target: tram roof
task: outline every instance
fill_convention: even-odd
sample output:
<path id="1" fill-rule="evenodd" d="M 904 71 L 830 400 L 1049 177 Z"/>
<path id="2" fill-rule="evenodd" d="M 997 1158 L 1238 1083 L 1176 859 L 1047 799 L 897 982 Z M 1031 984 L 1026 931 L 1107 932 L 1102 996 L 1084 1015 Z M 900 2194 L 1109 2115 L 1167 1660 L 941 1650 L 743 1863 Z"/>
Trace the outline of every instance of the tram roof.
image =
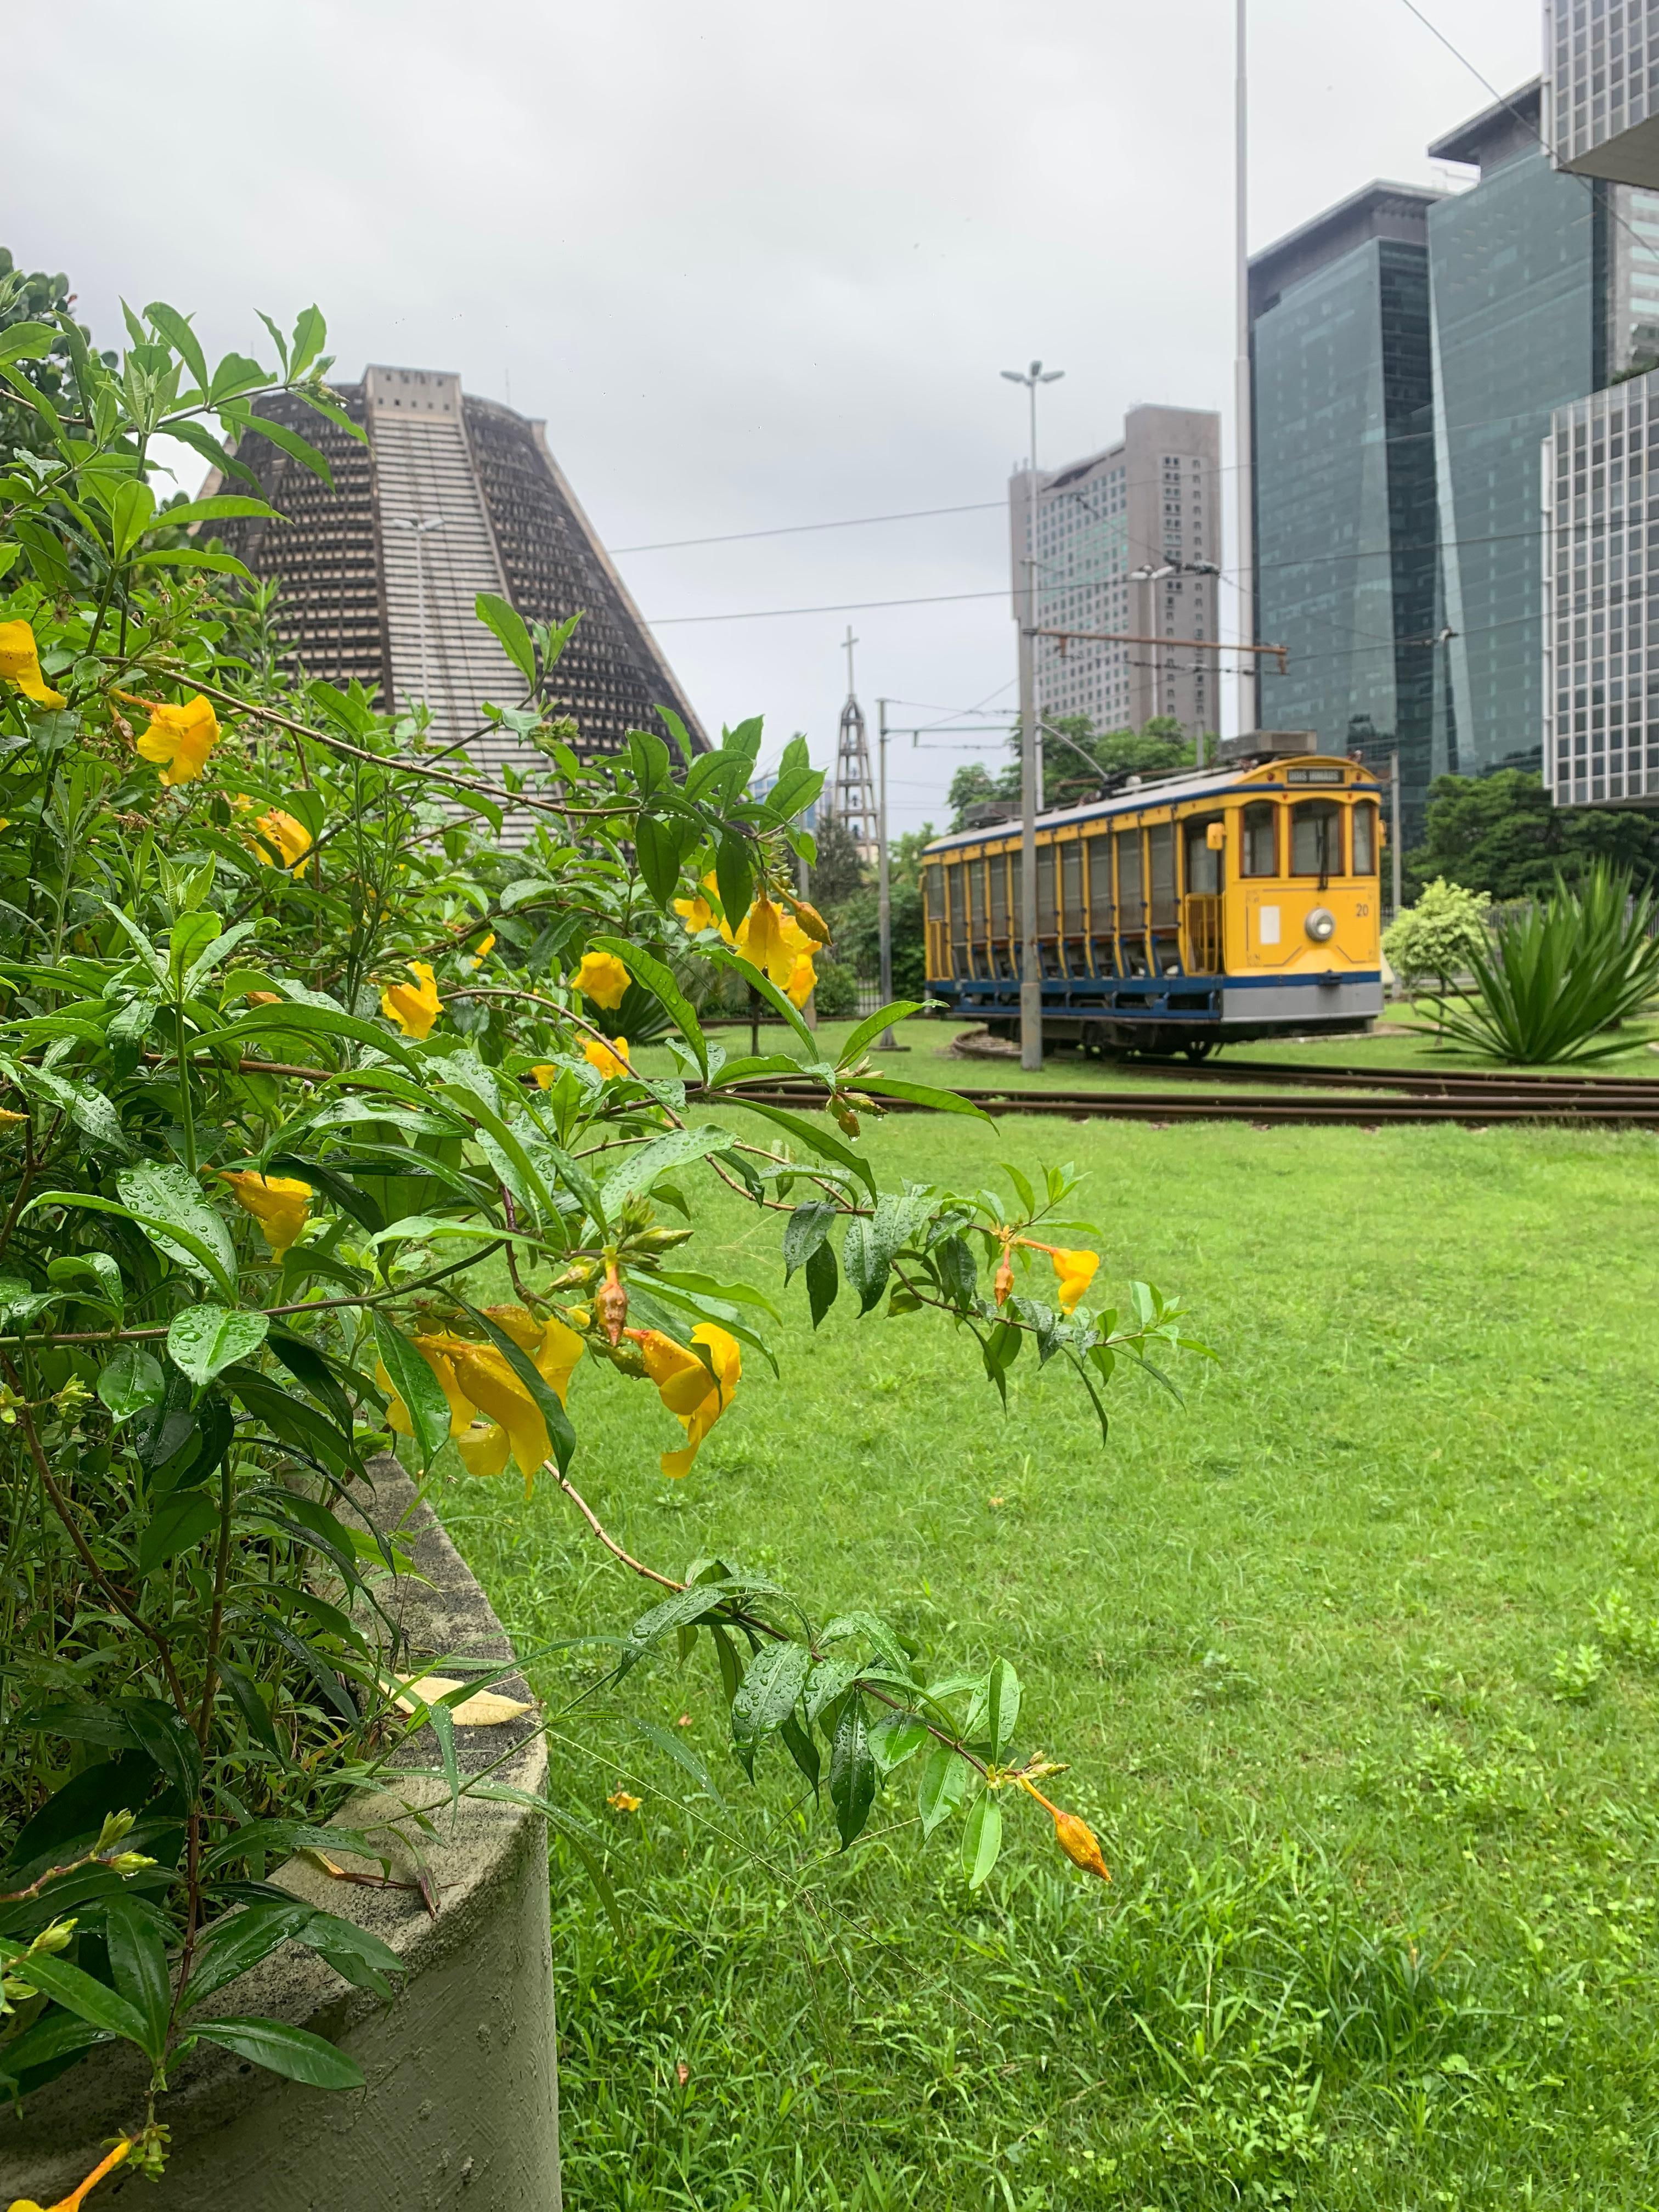
<path id="1" fill-rule="evenodd" d="M 1041 831 L 1086 821 L 1145 811 L 1198 799 L 1220 798 L 1235 792 L 1289 789 L 1285 770 L 1313 765 L 1338 765 L 1349 769 L 1358 765 L 1349 757 L 1307 754 L 1244 763 L 1227 763 L 1163 778 L 1147 779 L 1137 786 L 1071 808 L 1039 813 L 1035 826 Z M 1020 825 L 1017 818 L 941 836 L 924 849 L 930 854 L 1018 836 Z M 1384 787 L 1373 776 L 1363 770 L 1359 781 L 1364 789 L 1381 791 Z"/>

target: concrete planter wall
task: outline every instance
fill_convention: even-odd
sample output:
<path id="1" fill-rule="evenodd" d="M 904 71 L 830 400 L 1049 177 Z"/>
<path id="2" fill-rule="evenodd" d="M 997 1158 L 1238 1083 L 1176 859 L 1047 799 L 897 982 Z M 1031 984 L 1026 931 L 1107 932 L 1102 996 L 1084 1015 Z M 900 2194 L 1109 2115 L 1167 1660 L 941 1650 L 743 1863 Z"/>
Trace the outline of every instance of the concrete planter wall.
<path id="1" fill-rule="evenodd" d="M 117 2201 L 139 2212 L 560 2212 L 556 2068 L 544 1822 L 525 1808 L 465 1801 L 453 1815 L 442 1787 L 422 1782 L 350 1802 L 340 1821 L 366 1827 L 406 1802 L 431 1807 L 437 1838 L 422 1847 L 442 1907 L 434 1921 L 415 1893 L 365 1888 L 333 1880 L 307 1861 L 289 1860 L 273 1878 L 296 1894 L 372 1929 L 403 1956 L 409 1972 L 401 1996 L 388 2009 L 312 1956 L 284 1949 L 218 1994 L 211 2008 L 221 2014 L 264 2014 L 312 2029 L 353 2054 L 368 2077 L 365 2091 L 336 2095 L 276 2079 L 212 2046 L 201 2046 L 177 2068 L 161 2112 L 173 2130 L 172 2157 L 161 2186 L 118 2172 L 94 2194 L 88 2212 Z M 144 2069 L 134 2052 L 107 2045 L 34 2094 L 21 2117 L 0 2113 L 0 2204 L 21 2196 L 49 2206 L 75 2185 L 143 2112 Z M 445 1656 L 501 1659 L 512 1652 L 487 1601 L 430 1512 L 420 1506 L 406 1525 L 417 1575 L 399 1581 L 396 1596 L 411 1664 Z M 495 1765 L 495 1779 L 530 1792 L 544 1788 L 545 1747 L 522 1722 L 454 1732 L 463 1771 Z M 387 1526 L 411 1504 L 410 1486 L 393 1460 L 374 1462 L 375 1519 Z M 435 1765 L 434 1739 L 422 1730 L 410 1763 Z M 507 1695 L 529 1696 L 512 1678 L 495 1686 Z"/>

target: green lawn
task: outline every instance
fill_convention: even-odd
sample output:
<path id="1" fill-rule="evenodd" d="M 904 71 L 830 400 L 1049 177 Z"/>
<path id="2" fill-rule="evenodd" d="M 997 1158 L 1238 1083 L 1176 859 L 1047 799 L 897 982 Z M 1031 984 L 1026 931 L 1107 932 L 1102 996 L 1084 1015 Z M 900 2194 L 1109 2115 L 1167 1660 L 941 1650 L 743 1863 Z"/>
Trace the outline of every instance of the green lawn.
<path id="1" fill-rule="evenodd" d="M 751 1791 L 726 1750 L 717 1689 L 666 1661 L 630 1677 L 627 1705 L 709 1761 L 719 1803 L 600 1700 L 555 1724 L 558 1790 L 605 1838 L 627 1932 L 619 1941 L 574 1861 L 553 1861 L 568 2204 L 608 2208 L 1077 2208 L 1651 2206 L 1659 2200 L 1659 1668 L 1658 1594 L 1656 1143 L 1640 1133 L 1003 1123 L 1000 1128 L 907 1116 L 870 1134 L 884 1172 L 981 1182 L 997 1158 L 1075 1160 L 1101 1233 L 1103 1298 L 1139 1273 L 1187 1300 L 1220 1364 L 1193 1364 L 1184 1406 L 1124 1382 L 1108 1449 L 1066 1374 L 1020 1364 L 1004 1419 L 969 1342 L 933 1317 L 854 1320 L 846 1294 L 814 1340 L 798 1282 L 785 1304 L 778 1382 L 750 1355 L 738 1400 L 678 1486 L 655 1471 L 678 1432 L 645 1389 L 578 1371 L 576 1482 L 628 1548 L 672 1571 L 709 1551 L 787 1579 L 818 1609 L 878 1605 L 946 1665 L 1006 1653 L 1024 1680 L 1026 1740 L 1072 1763 L 1057 1793 L 1097 1825 L 1115 1879 L 1107 1890 L 1064 1863 L 1031 1806 L 984 1893 L 967 1893 L 945 1832 L 923 1846 L 907 1768 L 849 1855 L 775 1764 Z M 443 1510 L 522 1644 L 616 1631 L 645 1601 L 556 1492 L 456 1482 Z M 778 1217 L 752 1214 L 714 1185 L 697 1261 L 777 1290 Z M 554 1708 L 568 1708 L 598 1672 L 592 1650 L 553 1654 L 532 1670 Z M 1609 1592 L 1641 1618 L 1620 1637 L 1596 1626 Z M 621 1783 L 643 1800 L 631 1816 L 605 1803 Z"/>

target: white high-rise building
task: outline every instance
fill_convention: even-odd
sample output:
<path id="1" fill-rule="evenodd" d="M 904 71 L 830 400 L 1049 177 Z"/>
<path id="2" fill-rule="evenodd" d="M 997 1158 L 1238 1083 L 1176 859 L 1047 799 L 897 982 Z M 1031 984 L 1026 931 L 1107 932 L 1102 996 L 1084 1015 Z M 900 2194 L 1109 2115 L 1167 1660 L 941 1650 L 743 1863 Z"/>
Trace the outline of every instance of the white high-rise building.
<path id="1" fill-rule="evenodd" d="M 1085 715 L 1097 731 L 1142 726 L 1156 717 L 1170 717 L 1189 734 L 1214 732 L 1220 726 L 1220 654 L 1188 642 L 1218 639 L 1221 535 L 1220 417 L 1210 411 L 1146 404 L 1128 412 L 1118 445 L 1036 478 L 1034 530 L 1031 472 L 1018 471 L 1010 484 L 1014 577 L 1023 585 L 1025 562 L 1036 554 L 1038 629 L 1115 633 L 1156 641 L 1150 644 L 1040 638 L 1037 661 L 1041 705 L 1047 719 Z"/>

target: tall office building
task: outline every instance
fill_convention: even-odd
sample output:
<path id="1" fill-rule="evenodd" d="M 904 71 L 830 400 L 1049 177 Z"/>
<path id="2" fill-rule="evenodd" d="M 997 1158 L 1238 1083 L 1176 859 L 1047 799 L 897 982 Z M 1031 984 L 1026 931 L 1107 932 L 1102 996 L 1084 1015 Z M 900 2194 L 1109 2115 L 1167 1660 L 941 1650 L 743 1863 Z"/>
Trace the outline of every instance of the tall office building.
<path id="1" fill-rule="evenodd" d="M 1042 711 L 1048 719 L 1084 715 L 1100 731 L 1140 726 L 1157 717 L 1172 718 L 1190 735 L 1208 734 L 1219 728 L 1221 684 L 1217 654 L 1181 642 L 1218 638 L 1218 571 L 1221 559 L 1220 422 L 1214 412 L 1146 404 L 1126 415 L 1123 438 L 1109 449 L 1034 479 L 1027 469 L 1010 483 L 1013 574 L 1021 589 L 1034 547 L 1037 567 L 1038 629 L 1105 632 L 1156 640 L 1150 644 L 1039 639 L 1037 668 Z"/>
<path id="2" fill-rule="evenodd" d="M 1589 176 L 1659 188 L 1659 0 L 1544 0 L 1544 77 L 1549 90 L 1549 142 L 1558 167 Z"/>
<path id="3" fill-rule="evenodd" d="M 678 714 L 696 744 L 705 744 L 695 714 L 547 446 L 543 423 L 463 392 L 457 375 L 371 365 L 360 384 L 338 388 L 344 412 L 368 433 L 363 443 L 297 402 L 275 395 L 258 403 L 273 422 L 286 423 L 322 450 L 335 478 L 332 490 L 267 438 L 251 433 L 238 451 L 284 520 L 227 521 L 213 527 L 256 575 L 279 580 L 278 627 L 306 673 L 341 685 L 356 678 L 389 709 L 426 700 L 440 740 L 458 743 L 480 726 L 483 701 L 508 706 L 522 693 L 522 680 L 474 609 L 481 591 L 505 597 L 526 619 L 557 622 L 582 612 L 550 687 L 557 708 L 575 717 L 583 751 L 616 751 L 631 726 L 663 732 L 658 706 Z M 477 766 L 492 769 L 521 757 L 516 738 L 492 728 L 469 746 Z"/>
<path id="4" fill-rule="evenodd" d="M 1437 582 L 1427 224 L 1438 195 L 1414 186 L 1380 182 L 1368 185 L 1253 258 L 1250 264 L 1258 639 L 1289 648 L 1285 673 L 1262 661 L 1261 720 L 1264 726 L 1312 730 L 1329 750 L 1399 749 L 1408 821 L 1419 817 L 1431 768 Z"/>

